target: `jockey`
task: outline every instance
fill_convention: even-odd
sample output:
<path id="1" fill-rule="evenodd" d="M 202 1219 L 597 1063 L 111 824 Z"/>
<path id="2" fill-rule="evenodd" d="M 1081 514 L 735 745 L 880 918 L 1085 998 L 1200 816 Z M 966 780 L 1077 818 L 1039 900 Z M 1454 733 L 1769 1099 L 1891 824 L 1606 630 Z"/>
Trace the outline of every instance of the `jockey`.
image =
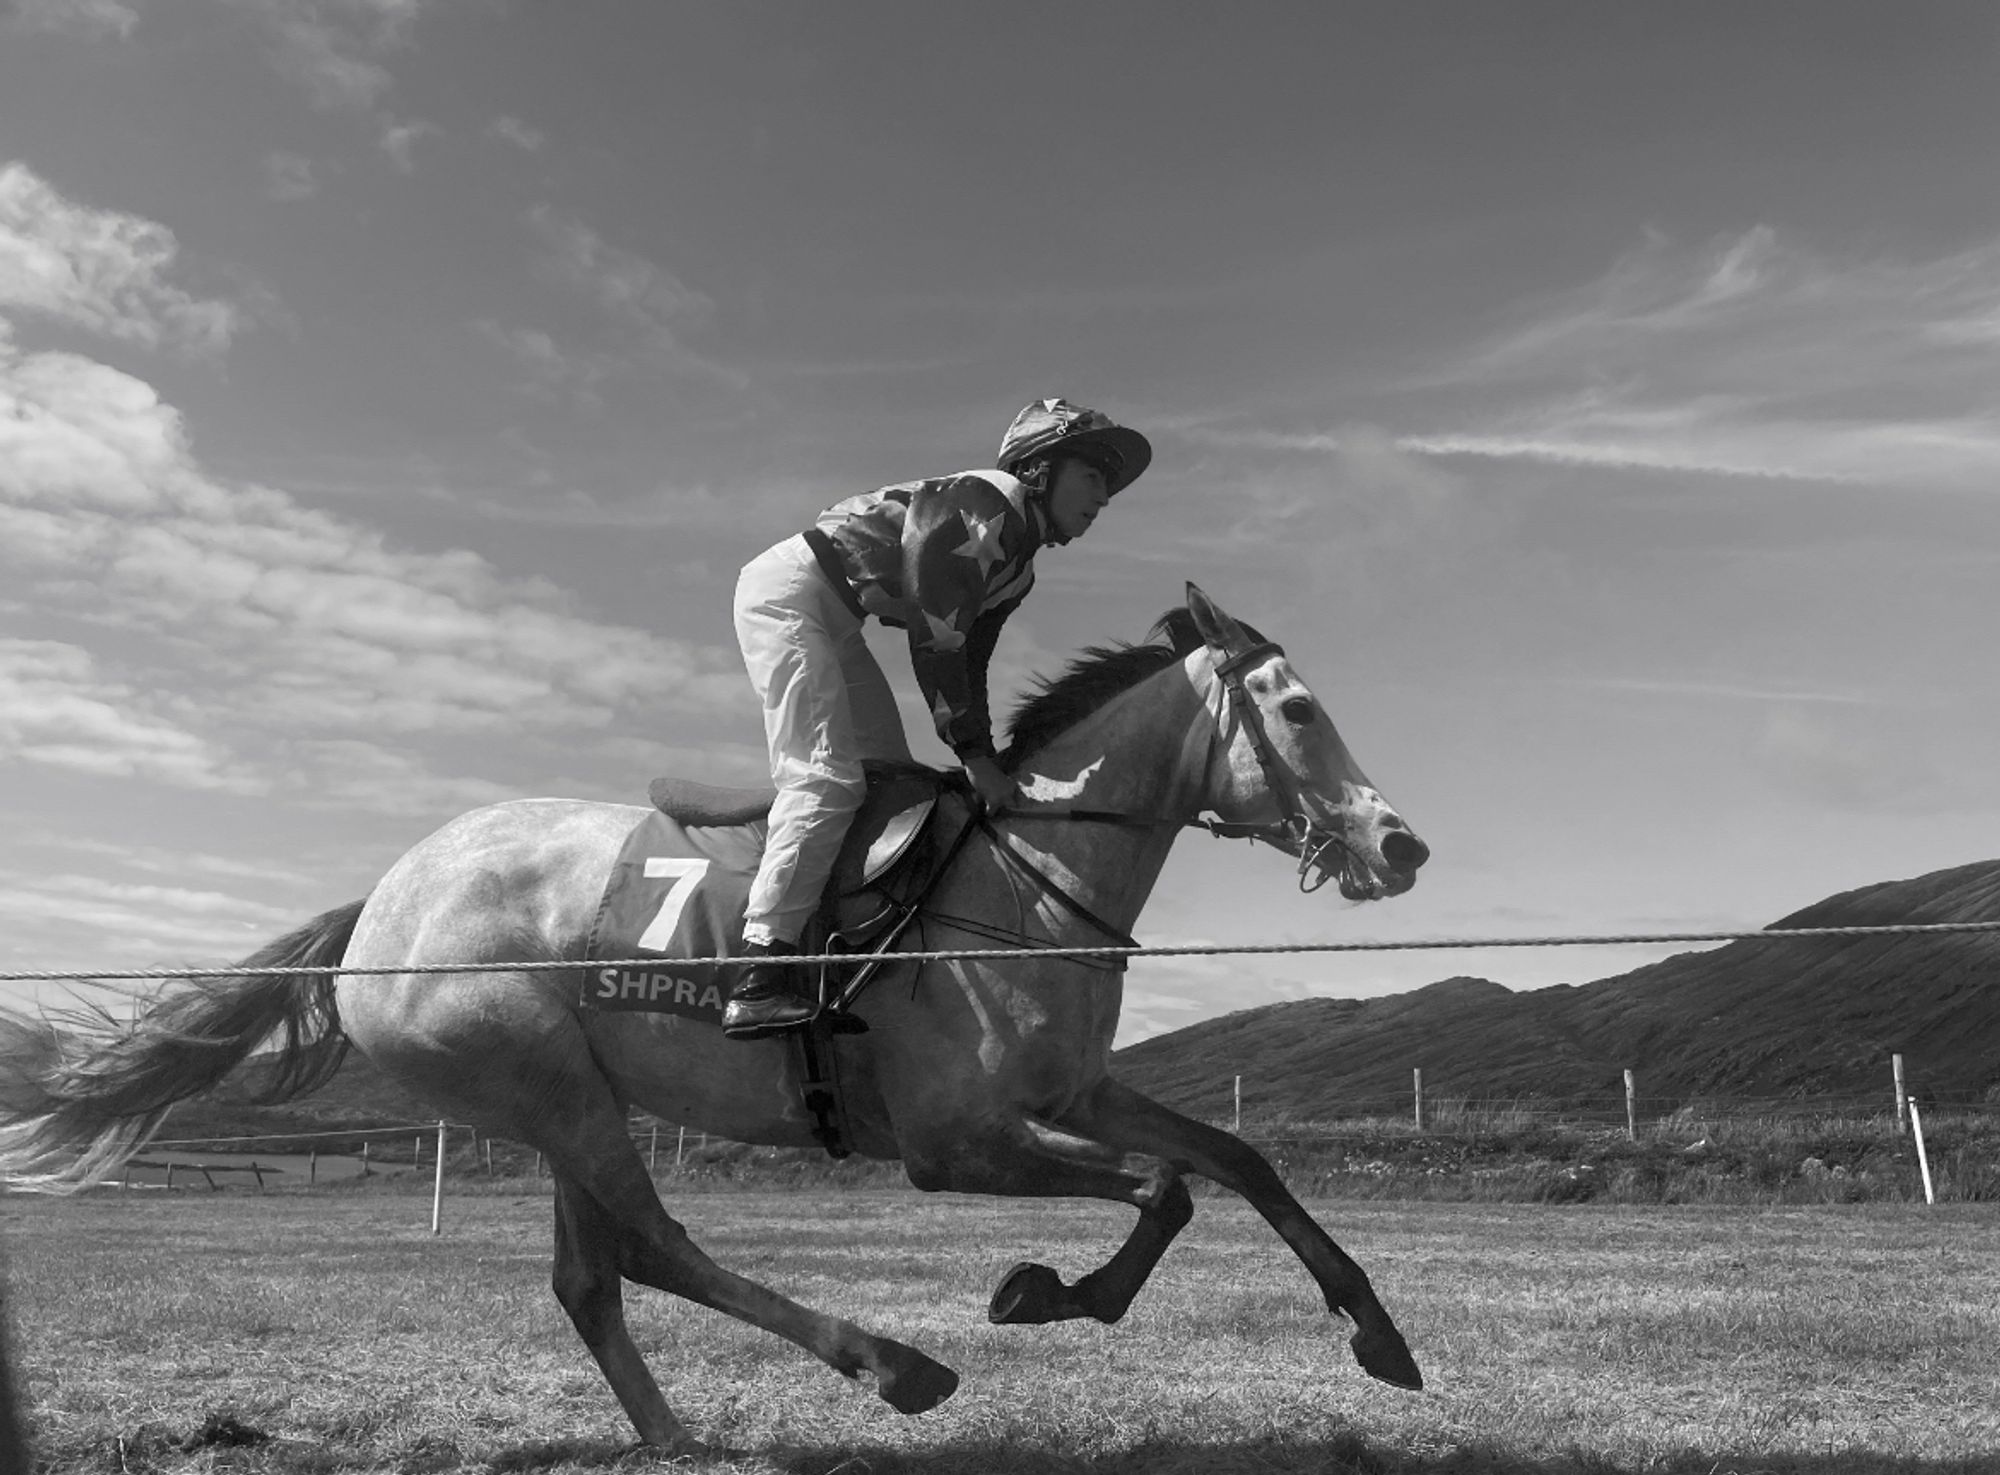
<path id="1" fill-rule="evenodd" d="M 954 751 L 979 802 L 996 812 L 1015 796 L 1015 784 L 997 764 L 988 713 L 986 671 L 1002 625 L 1033 585 L 1035 553 L 1083 535 L 1108 500 L 1143 473 L 1152 457 L 1148 439 L 1096 412 L 1056 397 L 1027 405 L 1005 433 L 995 468 L 894 485 L 846 499 L 824 511 L 811 529 L 782 541 L 743 567 L 735 592 L 734 623 L 750 677 L 761 698 L 775 797 L 762 862 L 748 897 L 742 951 L 758 961 L 740 971 L 722 1017 L 726 1037 L 761 1038 L 812 1019 L 817 1007 L 794 993 L 787 963 L 828 879 L 848 825 L 865 795 L 864 759 L 912 761 L 890 684 L 865 643 L 862 624 L 868 615 L 907 631 L 913 671 L 941 739 Z"/>

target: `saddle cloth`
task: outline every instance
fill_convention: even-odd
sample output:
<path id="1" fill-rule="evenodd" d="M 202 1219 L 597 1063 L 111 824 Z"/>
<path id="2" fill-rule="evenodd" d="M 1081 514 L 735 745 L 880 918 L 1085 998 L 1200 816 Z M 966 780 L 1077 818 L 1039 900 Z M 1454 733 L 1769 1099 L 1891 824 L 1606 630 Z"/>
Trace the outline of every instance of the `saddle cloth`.
<path id="1" fill-rule="evenodd" d="M 630 830 L 606 885 L 587 946 L 582 1006 L 607 1012 L 665 1012 L 718 1025 L 734 970 L 675 966 L 676 959 L 738 955 L 748 894 L 761 855 L 773 791 L 723 789 L 664 778 L 650 788 L 656 807 Z M 894 916 L 946 776 L 922 765 L 869 765 L 867 797 L 850 826 L 805 949 L 862 948 Z M 647 959 L 643 965 L 599 966 L 601 959 Z"/>

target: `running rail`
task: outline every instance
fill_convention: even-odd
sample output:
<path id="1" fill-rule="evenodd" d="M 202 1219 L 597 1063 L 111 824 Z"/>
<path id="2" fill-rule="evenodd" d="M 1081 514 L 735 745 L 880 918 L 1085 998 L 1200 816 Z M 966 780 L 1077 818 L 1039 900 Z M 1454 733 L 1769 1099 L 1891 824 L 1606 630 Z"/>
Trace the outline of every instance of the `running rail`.
<path id="1" fill-rule="evenodd" d="M 1099 945 L 985 949 L 946 949 L 903 952 L 808 954 L 787 957 L 789 964 L 856 963 L 875 957 L 905 961 L 1003 961 L 1028 956 L 1136 959 L 1142 957 L 1304 954 L 1704 943 L 1729 941 L 2000 933 L 2000 921 L 1983 921 L 1707 931 L 1469 938 L 1432 938 L 1315 943 L 1155 946 Z M 112 971 L 46 970 L 0 972 L 0 983 L 129 980 L 194 980 L 238 976 L 347 976 L 534 972 L 616 967 L 692 969 L 742 967 L 749 959 L 727 957 L 671 958 L 655 955 L 641 958 L 542 960 L 509 962 L 410 964 L 374 967 L 314 966 L 230 966 Z"/>

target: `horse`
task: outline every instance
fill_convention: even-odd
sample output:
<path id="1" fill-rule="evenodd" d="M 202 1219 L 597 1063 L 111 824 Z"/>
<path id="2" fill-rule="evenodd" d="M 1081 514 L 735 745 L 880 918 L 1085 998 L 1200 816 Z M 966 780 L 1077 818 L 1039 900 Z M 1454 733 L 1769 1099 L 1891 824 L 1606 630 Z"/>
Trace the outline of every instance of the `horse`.
<path id="1" fill-rule="evenodd" d="M 1185 1175 L 1199 1174 L 1245 1197 L 1300 1258 L 1333 1315 L 1353 1319 L 1352 1353 L 1367 1374 L 1406 1389 L 1423 1385 L 1408 1346 L 1362 1270 L 1292 1197 L 1266 1158 L 1231 1134 L 1181 1115 L 1121 1084 L 1108 1069 L 1122 993 L 1122 965 L 1089 955 L 1040 956 L 1047 947 L 1091 948 L 1132 928 L 1181 828 L 1207 813 L 1298 858 L 1302 889 L 1332 879 L 1357 902 L 1407 891 L 1429 850 L 1362 774 L 1324 708 L 1284 654 L 1189 583 L 1187 600 L 1139 644 L 1091 648 L 1022 706 L 1001 756 L 1023 793 L 958 850 L 925 904 L 927 937 L 1017 938 L 1018 954 L 904 963 L 914 978 L 865 992 L 853 1006 L 868 1030 L 832 1038 L 855 1152 L 900 1163 L 920 1191 L 1116 1200 L 1138 1210 L 1127 1239 L 1104 1264 L 1071 1282 L 1040 1263 L 1015 1265 L 995 1290 L 988 1318 L 1004 1325 L 1121 1318 L 1194 1210 Z M 794 1302 L 712 1261 L 668 1212 L 627 1128 L 630 1108 L 737 1142 L 806 1148 L 816 1140 L 786 1041 L 725 1042 L 713 1025 L 669 1014 L 607 1014 L 580 1007 L 583 968 L 518 967 L 580 961 L 610 867 L 643 808 L 564 798 L 495 803 L 456 817 L 400 858 L 364 900 L 333 909 L 196 988 L 163 992 L 132 1020 L 0 1019 L 0 1168 L 22 1186 L 65 1192 L 103 1179 L 155 1132 L 171 1104 L 206 1090 L 257 1053 L 263 1100 L 290 1099 L 329 1078 L 350 1046 L 441 1114 L 537 1149 L 554 1179 L 553 1290 L 643 1443 L 682 1453 L 707 1448 L 675 1415 L 626 1329 L 624 1281 L 679 1295 L 788 1339 L 908 1415 L 931 1409 L 955 1392 L 959 1376 L 921 1351 Z M 972 797 L 945 794 L 938 821 L 973 809 Z M 457 963 L 468 971 L 396 972 Z M 1024 885 L 1024 864 L 1049 884 Z"/>

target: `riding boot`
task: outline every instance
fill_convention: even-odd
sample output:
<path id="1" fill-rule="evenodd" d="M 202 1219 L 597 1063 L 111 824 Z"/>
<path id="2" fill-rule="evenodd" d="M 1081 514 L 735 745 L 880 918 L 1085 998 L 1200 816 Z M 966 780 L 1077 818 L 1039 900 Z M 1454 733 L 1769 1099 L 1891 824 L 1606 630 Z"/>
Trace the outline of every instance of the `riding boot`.
<path id="1" fill-rule="evenodd" d="M 768 1037 L 812 1020 L 817 1011 L 816 1005 L 798 996 L 795 967 L 785 956 L 795 951 L 791 944 L 750 944 L 745 945 L 743 955 L 758 960 L 742 970 L 731 988 L 722 1017 L 723 1034 L 731 1040 L 753 1040 Z"/>

